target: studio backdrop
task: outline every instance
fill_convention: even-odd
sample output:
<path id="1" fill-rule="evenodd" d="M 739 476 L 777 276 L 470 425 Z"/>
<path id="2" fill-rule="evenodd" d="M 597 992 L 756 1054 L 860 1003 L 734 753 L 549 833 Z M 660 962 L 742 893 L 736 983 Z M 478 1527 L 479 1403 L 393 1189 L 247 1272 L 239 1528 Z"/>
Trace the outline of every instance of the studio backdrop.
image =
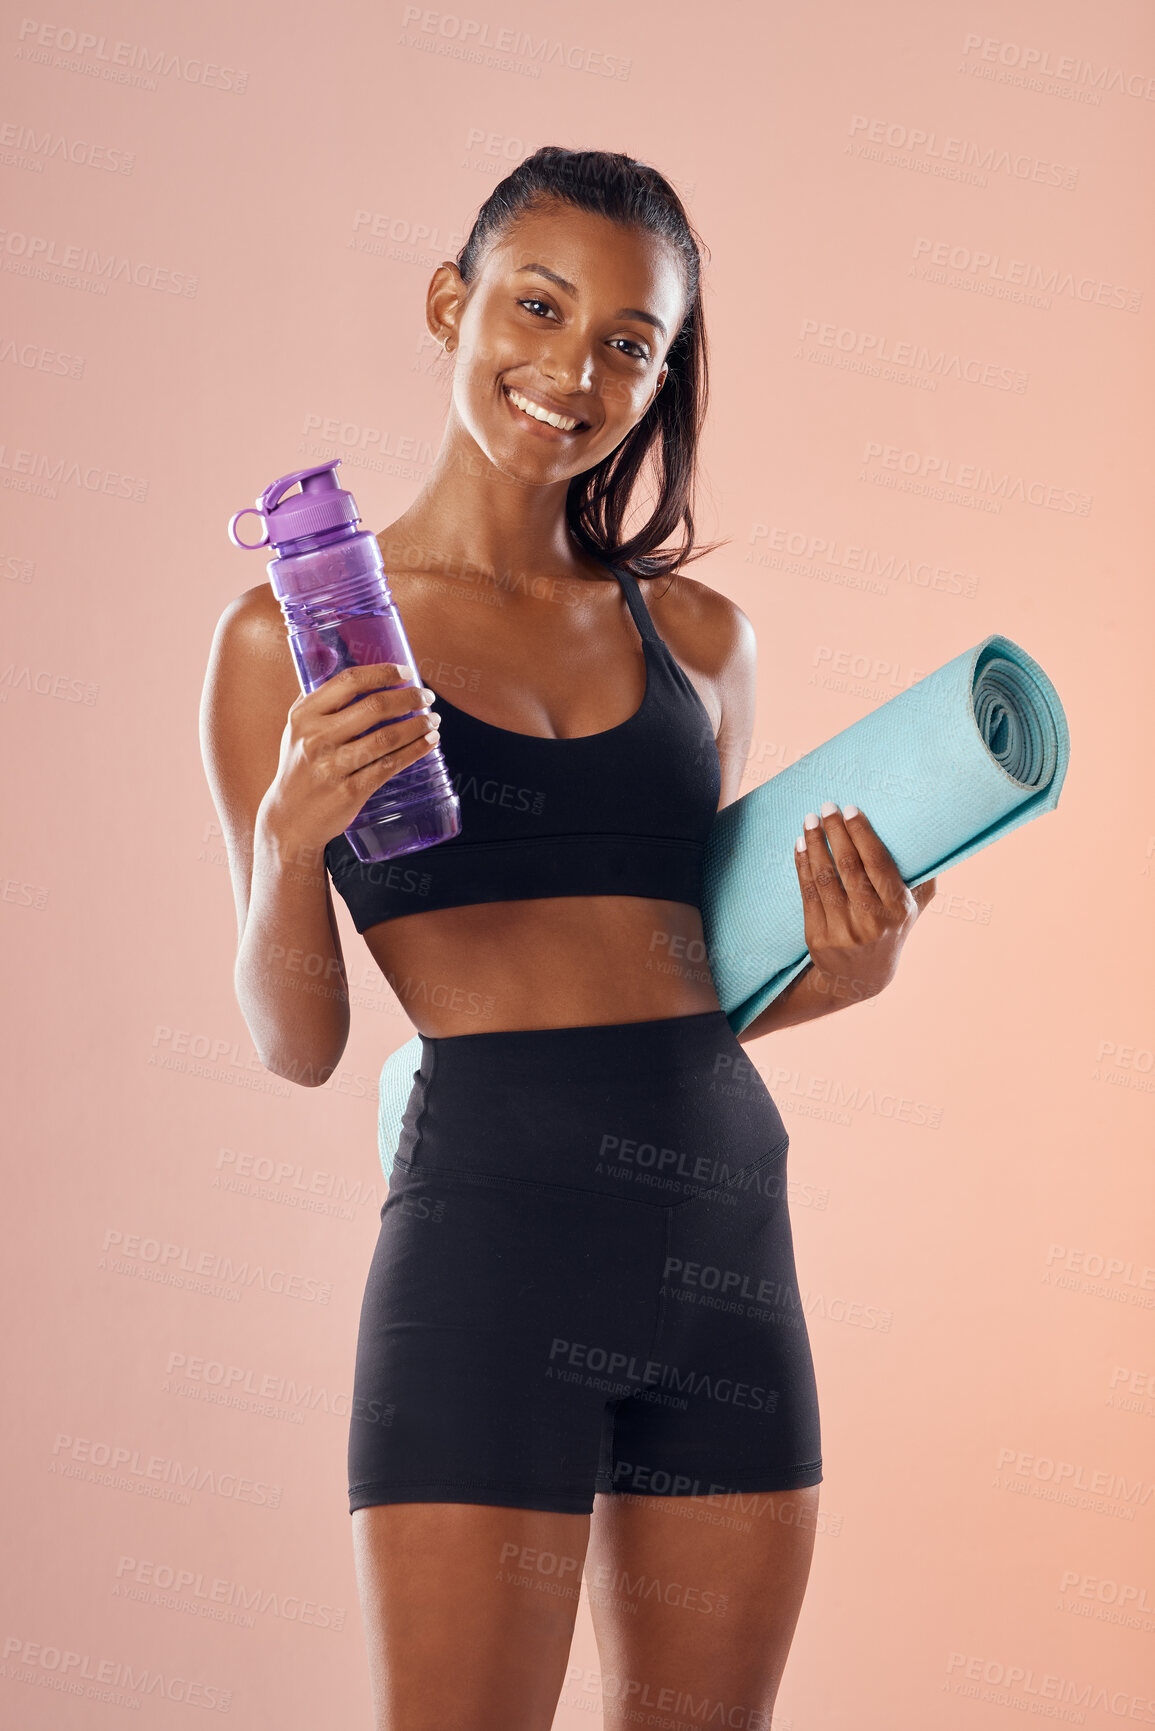
<path id="1" fill-rule="evenodd" d="M 449 367 L 424 326 L 425 289 L 499 179 L 541 143 L 626 151 L 668 175 L 709 249 L 703 286 L 712 375 L 697 528 L 725 544 L 691 570 L 746 611 L 759 637 L 758 705 L 741 791 L 747 792 L 994 633 L 1024 647 L 1062 693 L 1072 751 L 1059 805 L 947 869 L 881 996 L 747 1046 L 791 1133 L 789 1208 L 822 1409 L 824 1473 L 811 1580 L 773 1723 L 801 1731 L 974 1731 L 1026 1721 L 1155 1724 L 1155 1359 L 1151 1165 L 1155 1070 L 1150 938 L 1155 876 L 1150 750 L 1154 26 L 1140 0 L 1050 5 L 571 5 L 512 0 L 471 13 L 358 3 L 338 10 L 106 2 L 2 24 L 0 419 L 5 1010 L 6 1531 L 0 1721 L 26 1731 L 228 1722 L 254 1731 L 368 1724 L 368 1683 L 346 1507 L 345 1450 L 359 1306 L 386 1186 L 377 1147 L 378 1076 L 413 1026 L 337 902 L 353 1015 L 348 1049 L 325 1087 L 297 1087 L 262 1068 L 232 990 L 237 929 L 224 843 L 201 758 L 197 712 L 215 623 L 232 598 L 265 580 L 264 559 L 231 546 L 225 526 L 275 476 L 333 458 L 375 532 L 399 516 L 430 471 L 448 407 Z M 601 1686 L 584 1582 L 559 1731 L 596 1724 Z M 876 793 L 866 768 L 850 797 L 870 816 Z"/>

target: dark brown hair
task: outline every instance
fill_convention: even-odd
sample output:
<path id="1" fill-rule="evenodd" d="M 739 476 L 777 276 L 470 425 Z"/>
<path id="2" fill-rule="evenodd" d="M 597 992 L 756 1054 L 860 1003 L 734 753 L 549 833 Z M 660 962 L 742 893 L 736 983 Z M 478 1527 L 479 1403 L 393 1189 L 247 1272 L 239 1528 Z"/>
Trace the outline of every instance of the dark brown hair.
<path id="1" fill-rule="evenodd" d="M 666 353 L 669 374 L 648 410 L 614 451 L 592 468 L 570 479 L 566 504 L 567 523 L 577 545 L 598 559 L 623 566 L 637 577 L 672 576 L 679 568 L 725 543 L 695 544 L 693 508 L 698 445 L 708 399 L 707 345 L 700 288 L 702 242 L 693 229 L 677 193 L 657 170 L 622 153 L 542 146 L 499 183 L 481 207 L 466 242 L 454 260 L 467 285 L 478 276 L 490 247 L 521 215 L 554 200 L 606 217 L 624 228 L 638 227 L 663 238 L 681 257 L 686 300 L 685 316 Z M 633 491 L 648 459 L 653 463 L 658 483 L 656 503 L 648 520 L 624 541 L 622 535 Z M 654 553 L 681 526 L 684 530 L 681 547 Z"/>

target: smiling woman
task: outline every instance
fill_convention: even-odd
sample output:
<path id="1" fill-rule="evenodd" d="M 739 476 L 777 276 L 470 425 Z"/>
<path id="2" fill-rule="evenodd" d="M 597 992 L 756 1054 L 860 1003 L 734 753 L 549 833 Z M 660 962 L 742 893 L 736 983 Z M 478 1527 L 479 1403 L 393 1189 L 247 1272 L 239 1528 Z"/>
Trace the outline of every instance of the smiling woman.
<path id="1" fill-rule="evenodd" d="M 426 323 L 455 361 L 446 432 L 430 479 L 408 511 L 378 537 L 417 663 L 434 694 L 443 751 L 462 804 L 463 834 L 423 856 L 420 896 L 357 861 L 341 835 L 326 846 L 326 865 L 385 977 L 411 983 L 405 1007 L 421 1034 L 437 1039 L 476 1031 L 476 1003 L 490 1003 L 489 1028 L 529 1029 L 692 1014 L 719 1007 L 707 970 L 656 970 L 655 931 L 679 947 L 702 943 L 698 885 L 703 839 L 720 804 L 736 796 L 752 716 L 753 635 L 742 613 L 718 593 L 675 573 L 676 554 L 655 554 L 660 522 L 682 521 L 687 556 L 698 557 L 690 499 L 705 378 L 705 340 L 696 318 L 697 255 L 671 243 L 669 202 L 651 192 L 658 228 L 609 216 L 605 191 L 592 209 L 534 186 L 550 167 L 527 162 L 520 191 L 497 188 L 457 261 L 438 266 L 427 294 Z M 631 538 L 620 526 L 645 461 L 659 475 L 656 510 Z M 439 668 L 468 669 L 469 709 L 451 701 Z M 541 747 L 583 741 L 581 762 L 571 750 L 563 767 Z M 480 591 L 499 603 L 483 611 L 468 604 Z"/>
<path id="2" fill-rule="evenodd" d="M 219 624 L 205 700 L 205 741 L 234 876 L 240 929 L 236 991 L 265 1062 L 296 1079 L 327 1080 L 348 1039 L 350 1000 L 325 865 L 371 954 L 419 1031 L 422 1048 L 362 1305 L 349 1436 L 349 1504 L 379 1727 L 546 1730 L 561 1690 L 587 1543 L 602 1563 L 659 1580 L 694 1581 L 729 1599 L 726 1622 L 696 1637 L 676 1611 L 656 1601 L 637 1619 L 590 1602 L 605 1674 L 640 1678 L 655 1695 L 724 1695 L 767 1724 L 808 1578 L 822 1468 L 816 1390 L 788 1223 L 785 1124 L 721 1011 L 704 955 L 700 865 L 715 813 L 737 797 L 753 722 L 755 636 L 741 609 L 682 569 L 711 550 L 696 541 L 692 497 L 708 385 L 698 242 L 676 193 L 656 170 L 623 154 L 544 147 L 518 166 L 487 199 L 460 254 L 435 269 L 425 298 L 426 325 L 454 362 L 444 436 L 430 476 L 408 509 L 377 536 L 424 690 L 392 676 L 375 696 L 300 693 L 270 586 L 242 595 Z M 431 720 L 462 804 L 462 833 L 409 858 L 368 866 L 342 834 L 369 791 L 421 755 Z M 754 1307 L 668 1300 L 670 1267 L 712 1269 L 769 1300 Z M 569 1559 L 573 1594 L 530 1594 L 503 1561 L 533 1552 Z M 322 959 L 335 989 L 306 997 L 275 958 L 304 952 Z M 695 1520 L 696 1497 L 746 1494 L 741 1523 Z M 661 1150 L 661 1179 L 626 1151 Z M 655 1500 L 685 1506 L 686 1520 L 664 1519 Z"/>
<path id="3" fill-rule="evenodd" d="M 623 156 L 543 147 L 493 190 L 455 262 L 438 267 L 430 287 L 426 320 L 450 353 L 461 346 L 454 378 L 454 405 L 470 432 L 483 433 L 470 383 L 478 361 L 488 366 L 488 387 L 504 396 L 512 422 L 524 430 L 525 408 L 515 413 L 511 395 L 580 424 L 562 439 L 543 432 L 567 464 L 580 460 L 581 473 L 568 469 L 565 502 L 567 537 L 558 551 L 569 563 L 574 546 L 602 561 L 612 557 L 640 577 L 670 575 L 714 549 L 695 542 L 693 509 L 696 451 L 708 401 L 706 336 L 700 294 L 702 244 L 672 189 L 656 171 Z M 628 536 L 624 526 L 647 462 L 656 472 L 652 513 Z M 681 530 L 682 542 L 674 552 L 654 553 Z"/>

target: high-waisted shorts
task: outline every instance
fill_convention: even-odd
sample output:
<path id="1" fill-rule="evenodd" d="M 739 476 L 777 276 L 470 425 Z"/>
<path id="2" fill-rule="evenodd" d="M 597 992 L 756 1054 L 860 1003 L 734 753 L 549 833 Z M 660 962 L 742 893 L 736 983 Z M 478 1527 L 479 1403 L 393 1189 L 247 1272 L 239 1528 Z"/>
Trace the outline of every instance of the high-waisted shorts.
<path id="1" fill-rule="evenodd" d="M 350 1511 L 391 1502 L 479 1503 L 589 1515 L 595 1493 L 684 1496 L 793 1489 L 822 1482 L 819 1415 L 810 1345 L 797 1282 L 786 1191 L 788 1134 L 771 1096 L 720 1010 L 639 1022 L 423 1037 L 360 1315 L 348 1453 Z"/>

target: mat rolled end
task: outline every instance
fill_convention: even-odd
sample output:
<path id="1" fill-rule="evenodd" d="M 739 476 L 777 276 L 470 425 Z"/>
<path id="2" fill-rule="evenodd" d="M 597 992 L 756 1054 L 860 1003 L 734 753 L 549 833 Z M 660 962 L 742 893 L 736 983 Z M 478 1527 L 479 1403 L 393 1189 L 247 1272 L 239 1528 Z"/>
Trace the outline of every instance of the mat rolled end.
<path id="1" fill-rule="evenodd" d="M 742 1032 L 809 963 L 793 844 L 804 813 L 826 801 L 859 803 L 911 888 L 980 851 L 1005 833 L 1056 806 L 1067 770 L 1070 743 L 1067 720 L 1055 686 L 1038 662 L 1010 637 L 994 632 L 729 805 L 716 816 L 704 857 L 702 913 L 709 963 L 720 1002 L 734 1032 Z"/>

